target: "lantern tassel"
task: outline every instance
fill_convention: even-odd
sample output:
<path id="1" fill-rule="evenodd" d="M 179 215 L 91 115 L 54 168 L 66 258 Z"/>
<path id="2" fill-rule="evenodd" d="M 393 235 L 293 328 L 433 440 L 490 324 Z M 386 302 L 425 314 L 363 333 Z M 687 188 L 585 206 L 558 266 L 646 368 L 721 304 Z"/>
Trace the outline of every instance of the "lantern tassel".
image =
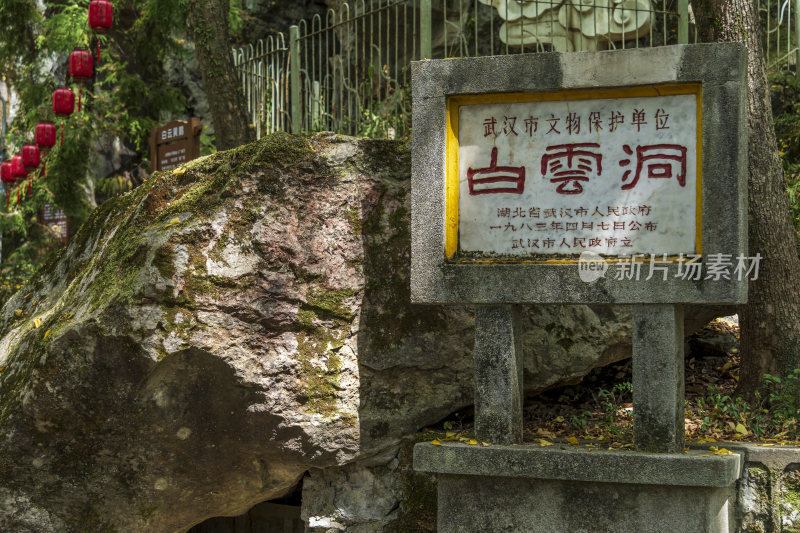
<path id="1" fill-rule="evenodd" d="M 42 171 L 42 177 L 45 177 L 46 167 L 46 162 L 43 162 Z"/>
<path id="2" fill-rule="evenodd" d="M 17 204 L 21 203 L 20 202 L 20 190 L 18 187 L 17 192 Z"/>
<path id="3" fill-rule="evenodd" d="M 32 180 L 29 180 L 28 183 L 28 187 L 27 196 L 30 196 L 31 192 L 31 188 Z"/>
<path id="4" fill-rule="evenodd" d="M 99 39 L 99 38 L 98 37 L 97 52 L 97 63 L 99 67 L 100 61 L 101 44 Z"/>
<path id="5" fill-rule="evenodd" d="M 78 108 L 78 110 L 79 114 L 81 111 L 81 105 L 82 97 L 83 91 L 82 93 L 82 88 L 79 88 Z"/>
<path id="6" fill-rule="evenodd" d="M 10 205 L 10 194 L 11 193 L 7 192 L 7 210 L 9 209 Z"/>
<path id="7" fill-rule="evenodd" d="M 61 135 L 60 146 L 63 146 L 64 132 L 64 123 L 62 120 L 61 127 Z"/>

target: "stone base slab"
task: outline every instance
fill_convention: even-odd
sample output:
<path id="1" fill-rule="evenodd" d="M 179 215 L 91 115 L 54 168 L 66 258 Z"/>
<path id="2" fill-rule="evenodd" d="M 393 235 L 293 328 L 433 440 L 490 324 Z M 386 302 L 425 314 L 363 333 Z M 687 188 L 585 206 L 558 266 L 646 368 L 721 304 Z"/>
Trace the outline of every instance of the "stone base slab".
<path id="1" fill-rule="evenodd" d="M 699 450 L 683 454 L 657 454 L 595 450 L 583 448 L 524 446 L 469 446 L 458 443 L 445 443 L 439 446 L 421 442 L 415 446 L 414 469 L 438 474 L 438 530 L 443 533 L 460 532 L 623 533 L 643 533 L 673 531 L 685 533 L 727 533 L 732 530 L 736 480 L 741 473 L 742 458 L 738 455 L 716 455 Z"/>

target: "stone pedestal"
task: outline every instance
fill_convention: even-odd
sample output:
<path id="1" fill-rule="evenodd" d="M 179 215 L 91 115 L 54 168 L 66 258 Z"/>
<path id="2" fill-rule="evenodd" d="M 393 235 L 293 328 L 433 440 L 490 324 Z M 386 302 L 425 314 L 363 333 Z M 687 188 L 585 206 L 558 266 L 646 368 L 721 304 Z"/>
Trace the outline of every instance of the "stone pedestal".
<path id="1" fill-rule="evenodd" d="M 445 443 L 439 446 L 421 442 L 415 446 L 414 469 L 438 474 L 438 532 L 443 533 L 497 532 L 556 533 L 659 533 L 670 532 L 693 533 L 728 533 L 733 531 L 733 506 L 735 502 L 735 484 L 741 469 L 740 455 L 715 455 L 699 451 L 679 454 L 603 451 L 568 447 L 510 446 L 469 446 L 458 443 Z"/>

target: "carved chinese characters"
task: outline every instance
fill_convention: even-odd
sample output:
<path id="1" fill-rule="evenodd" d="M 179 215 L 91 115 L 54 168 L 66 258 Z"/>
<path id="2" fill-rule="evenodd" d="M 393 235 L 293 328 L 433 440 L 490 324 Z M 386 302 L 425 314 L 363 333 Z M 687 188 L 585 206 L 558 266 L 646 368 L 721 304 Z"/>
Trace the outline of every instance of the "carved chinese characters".
<path id="1" fill-rule="evenodd" d="M 503 97 L 509 103 L 482 103 L 490 99 L 467 100 L 458 107 L 458 175 L 459 201 L 458 251 L 461 258 L 504 256 L 520 258 L 542 256 L 572 256 L 588 251 L 609 255 L 695 253 L 699 250 L 698 225 L 698 101 L 696 92 L 672 88 L 670 95 L 652 91 L 604 93 L 602 99 L 585 92 L 580 99 L 535 96 Z"/>

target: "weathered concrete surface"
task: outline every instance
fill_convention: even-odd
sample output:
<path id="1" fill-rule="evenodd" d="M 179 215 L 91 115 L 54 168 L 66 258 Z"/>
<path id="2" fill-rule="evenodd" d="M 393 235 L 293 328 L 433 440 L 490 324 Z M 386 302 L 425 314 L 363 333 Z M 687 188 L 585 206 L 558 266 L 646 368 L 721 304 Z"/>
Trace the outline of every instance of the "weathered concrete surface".
<path id="1" fill-rule="evenodd" d="M 437 447 L 427 442 L 415 445 L 414 463 L 415 469 L 438 473 L 438 531 L 443 533 L 471 531 L 492 532 L 523 531 L 537 533 L 565 533 L 601 531 L 611 533 L 661 533 L 667 531 L 694 533 L 731 533 L 736 495 L 735 484 L 741 470 L 741 458 L 738 454 L 718 456 L 698 451 L 685 454 L 656 454 L 633 452 L 612 452 L 593 449 L 553 449 L 536 446 L 471 446 L 449 442 Z"/>
<path id="2" fill-rule="evenodd" d="M 466 445 L 458 442 L 445 442 L 438 446 L 430 443 L 419 443 L 414 448 L 414 465 L 417 470 L 440 474 L 533 478 L 589 482 L 622 483 L 645 485 L 691 486 L 710 487 L 730 487 L 737 479 L 741 469 L 741 458 L 737 455 L 715 455 L 698 451 L 687 453 L 650 453 L 627 451 L 607 451 L 588 448 L 577 448 L 541 447 L 537 445 L 515 446 L 496 445 L 487 447 Z"/>
<path id="3" fill-rule="evenodd" d="M 741 454 L 744 462 L 743 472 L 737 486 L 738 490 L 736 509 L 736 533 L 792 532 L 800 531 L 800 448 L 779 446 L 773 447 L 765 447 L 754 444 L 730 443 L 722 443 L 725 447 Z"/>
<path id="4" fill-rule="evenodd" d="M 685 388 L 684 371 L 684 315 L 682 305 L 659 304 L 635 306 L 633 318 L 633 382 L 634 444 L 639 451 L 679 453 L 684 450 Z"/>
<path id="5" fill-rule="evenodd" d="M 341 478 L 340 467 L 351 464 L 358 466 L 396 446 L 401 438 L 473 402 L 473 321 L 471 309 L 413 306 L 409 302 L 409 154 L 403 143 L 320 136 L 308 140 L 279 134 L 243 148 L 195 161 L 177 170 L 157 175 L 141 187 L 98 208 L 61 256 L 48 265 L 0 311 L 0 531 L 28 532 L 143 531 L 182 531 L 208 517 L 239 514 L 253 505 L 289 492 L 307 471 Z M 630 356 L 630 314 L 623 309 L 578 307 L 525 309 L 525 387 L 531 391 L 578 379 L 591 368 Z"/>
<path id="6" fill-rule="evenodd" d="M 476 306 L 475 311 L 475 347 L 474 351 L 475 365 L 475 428 L 476 438 L 482 441 L 504 444 L 521 443 L 523 438 L 522 390 L 523 365 L 520 310 L 517 306 L 506 305 L 502 306 Z"/>

